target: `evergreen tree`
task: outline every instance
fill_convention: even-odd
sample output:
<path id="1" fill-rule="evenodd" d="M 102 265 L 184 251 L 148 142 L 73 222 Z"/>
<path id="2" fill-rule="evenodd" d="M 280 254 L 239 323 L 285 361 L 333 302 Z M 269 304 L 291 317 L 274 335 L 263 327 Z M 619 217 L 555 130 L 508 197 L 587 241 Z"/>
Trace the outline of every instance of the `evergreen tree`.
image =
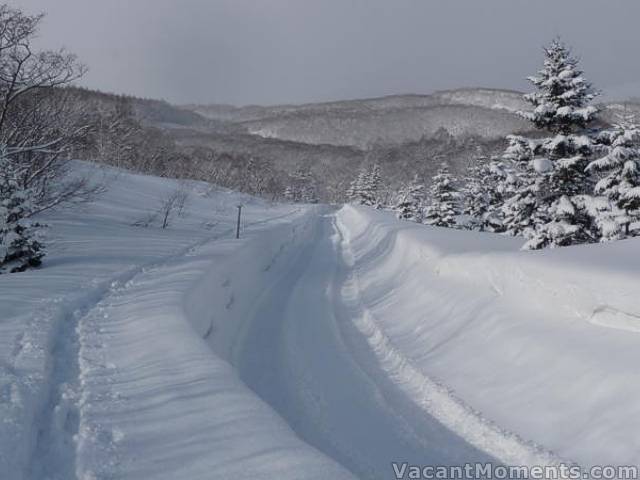
<path id="1" fill-rule="evenodd" d="M 304 203 L 316 203 L 318 202 L 315 185 L 315 181 L 311 174 L 307 171 L 301 169 L 296 172 L 294 185 L 295 197 L 297 201 Z"/>
<path id="2" fill-rule="evenodd" d="M 604 208 L 591 208 L 596 217 L 596 222 L 601 231 L 603 240 L 619 239 L 631 235 L 630 226 L 633 222 L 640 219 L 640 127 L 632 123 L 630 119 L 626 119 L 600 134 L 598 139 L 604 147 L 605 155 L 591 162 L 586 170 L 598 174 L 601 178 L 595 186 L 595 193 L 608 201 L 608 205 Z"/>
<path id="3" fill-rule="evenodd" d="M 465 184 L 461 192 L 463 201 L 463 213 L 467 218 L 466 222 L 464 226 L 471 230 L 482 230 L 482 219 L 488 208 L 488 203 L 485 194 L 482 190 L 481 186 L 482 164 L 474 163 L 468 166 L 468 172 L 465 180 Z"/>
<path id="4" fill-rule="evenodd" d="M 371 168 L 367 176 L 361 191 L 361 195 L 364 205 L 373 206 L 377 208 L 381 208 L 380 195 L 380 188 L 382 183 L 380 166 L 376 163 Z"/>
<path id="5" fill-rule="evenodd" d="M 531 112 L 524 112 L 520 114 L 532 122 L 537 128 L 557 134 L 569 135 L 578 128 L 587 128 L 595 118 L 598 112 L 597 108 L 590 104 L 598 94 L 593 91 L 591 84 L 584 79 L 583 73 L 578 67 L 578 59 L 572 56 L 570 49 L 559 39 L 555 39 L 550 45 L 544 49 L 545 59 L 543 68 L 538 75 L 527 78 L 538 90 L 524 96 L 525 100 L 532 104 L 535 109 Z"/>
<path id="6" fill-rule="evenodd" d="M 361 204 L 362 200 L 361 196 L 361 192 L 366 182 L 366 178 L 368 173 L 365 169 L 361 169 L 357 176 L 352 181 L 349 188 L 346 193 L 347 199 L 350 202 Z"/>
<path id="7" fill-rule="evenodd" d="M 504 204 L 501 209 L 505 233 L 515 236 L 532 235 L 535 231 L 536 225 L 545 223 L 546 219 L 539 214 L 543 207 L 538 196 L 537 173 L 544 174 L 544 168 L 551 168 L 549 163 L 538 161 L 536 170 L 534 164 L 534 151 L 536 147 L 536 141 L 520 136 L 513 135 L 508 137 L 509 144 L 502 158 L 507 169 L 512 172 L 511 183 L 505 182 L 504 189 L 506 193 Z"/>
<path id="8" fill-rule="evenodd" d="M 493 157 L 487 165 L 482 167 L 480 184 L 481 192 L 485 195 L 487 204 L 486 212 L 482 220 L 483 230 L 496 233 L 501 233 L 505 232 L 505 220 L 502 208 L 506 199 L 513 195 L 516 187 L 516 175 L 511 171 L 505 168 L 504 162 L 498 157 Z"/>
<path id="9" fill-rule="evenodd" d="M 23 271 L 31 267 L 39 266 L 44 255 L 44 250 L 37 238 L 41 225 L 30 221 L 29 216 L 34 212 L 34 206 L 32 202 L 33 194 L 30 190 L 21 186 L 17 166 L 11 159 L 5 148 L 0 148 L 0 272 L 7 271 L 11 273 Z"/>
<path id="10" fill-rule="evenodd" d="M 554 136 L 542 139 L 531 140 L 521 137 L 511 137 L 509 148 L 505 155 L 514 164 L 514 171 L 518 172 L 517 193 L 507 201 L 504 209 L 506 232 L 515 235 L 523 234 L 529 239 L 524 248 L 536 249 L 552 246 L 562 246 L 592 241 L 597 237 L 592 220 L 586 212 L 584 196 L 590 192 L 592 185 L 585 169 L 594 150 L 594 141 L 587 129 L 596 117 L 597 109 L 590 104 L 596 95 L 578 67 L 578 62 L 567 47 L 558 40 L 554 40 L 545 50 L 544 68 L 535 76 L 528 78 L 538 91 L 524 96 L 526 100 L 534 106 L 533 111 L 520 113 L 538 128 L 545 130 Z"/>
<path id="11" fill-rule="evenodd" d="M 468 218 L 466 227 L 472 230 L 487 231 L 496 233 L 504 231 L 504 219 L 502 208 L 505 198 L 509 195 L 513 195 L 513 189 L 514 176 L 505 170 L 503 161 L 499 158 L 493 158 L 489 160 L 479 156 L 469 167 L 465 185 L 462 192 L 463 204 L 463 214 Z"/>
<path id="12" fill-rule="evenodd" d="M 379 194 L 381 183 L 381 173 L 379 165 L 375 164 L 370 170 L 362 169 L 356 178 L 351 184 L 347 194 L 348 200 L 361 205 L 380 207 Z"/>
<path id="13" fill-rule="evenodd" d="M 457 218 L 460 213 L 459 203 L 460 195 L 455 187 L 455 179 L 446 164 L 443 163 L 437 174 L 433 179 L 433 183 L 430 189 L 430 204 L 426 210 L 424 223 L 434 226 L 449 227 L 457 227 Z"/>
<path id="14" fill-rule="evenodd" d="M 394 208 L 397 214 L 397 218 L 422 223 L 423 219 L 424 201 L 424 185 L 420 180 L 418 175 L 416 175 L 411 182 L 403 186 L 398 195 L 397 201 Z"/>

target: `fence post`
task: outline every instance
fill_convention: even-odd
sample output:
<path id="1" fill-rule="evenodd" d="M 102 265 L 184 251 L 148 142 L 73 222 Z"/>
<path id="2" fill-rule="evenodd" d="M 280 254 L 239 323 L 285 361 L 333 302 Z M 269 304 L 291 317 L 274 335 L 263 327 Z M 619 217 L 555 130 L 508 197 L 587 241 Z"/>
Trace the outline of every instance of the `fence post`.
<path id="1" fill-rule="evenodd" d="M 237 206 L 238 210 L 237 224 L 236 235 L 236 239 L 239 239 L 240 237 L 241 218 L 241 214 L 243 206 L 241 205 L 239 205 Z"/>

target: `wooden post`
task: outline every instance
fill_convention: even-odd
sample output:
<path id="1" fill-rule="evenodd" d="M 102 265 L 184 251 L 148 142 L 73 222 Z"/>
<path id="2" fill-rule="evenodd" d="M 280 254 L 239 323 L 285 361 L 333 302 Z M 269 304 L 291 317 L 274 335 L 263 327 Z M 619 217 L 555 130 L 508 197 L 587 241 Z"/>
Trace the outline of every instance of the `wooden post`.
<path id="1" fill-rule="evenodd" d="M 240 237 L 241 218 L 242 206 L 243 205 L 238 205 L 238 211 L 237 224 L 236 235 L 236 239 L 239 239 Z"/>

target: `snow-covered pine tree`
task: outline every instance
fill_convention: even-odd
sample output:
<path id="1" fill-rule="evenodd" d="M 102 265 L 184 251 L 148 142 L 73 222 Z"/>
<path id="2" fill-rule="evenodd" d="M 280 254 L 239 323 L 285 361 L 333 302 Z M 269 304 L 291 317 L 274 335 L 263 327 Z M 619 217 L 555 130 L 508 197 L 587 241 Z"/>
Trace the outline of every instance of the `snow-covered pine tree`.
<path id="1" fill-rule="evenodd" d="M 362 169 L 358 175 L 351 184 L 347 192 L 347 197 L 349 201 L 362 205 L 379 207 L 379 202 L 378 198 L 381 182 L 381 173 L 379 165 L 375 164 L 369 169 Z"/>
<path id="2" fill-rule="evenodd" d="M 315 185 L 315 180 L 309 172 L 302 169 L 299 169 L 294 175 L 293 189 L 295 200 L 304 203 L 317 203 L 318 201 Z"/>
<path id="3" fill-rule="evenodd" d="M 496 233 L 504 231 L 504 218 L 502 210 L 504 199 L 513 194 L 514 175 L 505 169 L 505 164 L 501 158 L 492 157 L 489 161 L 486 157 L 476 157 L 469 166 L 465 185 L 462 191 L 463 214 L 466 218 L 465 227 L 472 230 L 488 231 Z"/>
<path id="4" fill-rule="evenodd" d="M 364 205 L 373 206 L 377 208 L 381 208 L 379 196 L 382 179 L 380 166 L 376 163 L 371 168 L 366 178 L 361 190 L 361 194 Z"/>
<path id="5" fill-rule="evenodd" d="M 530 236 L 535 233 L 536 225 L 546 223 L 546 216 L 541 218 L 539 210 L 543 208 L 538 197 L 537 175 L 547 173 L 542 171 L 543 167 L 551 168 L 551 163 L 537 162 L 538 170 L 536 170 L 533 160 L 537 141 L 516 135 L 507 136 L 509 144 L 502 157 L 504 168 L 513 174 L 504 178 L 504 183 L 502 187 L 505 193 L 504 198 L 504 203 L 501 208 L 501 215 L 503 219 L 504 232 L 513 236 Z"/>
<path id="6" fill-rule="evenodd" d="M 7 271 L 11 273 L 20 272 L 32 267 L 40 266 L 45 250 L 37 238 L 41 225 L 32 222 L 28 219 L 35 209 L 32 201 L 33 192 L 21 186 L 16 164 L 11 159 L 5 147 L 0 147 L 0 273 Z"/>
<path id="7" fill-rule="evenodd" d="M 588 165 L 587 170 L 601 176 L 595 187 L 595 194 L 607 200 L 608 208 L 598 208 L 598 204 L 592 210 L 604 241 L 618 239 L 639 234 L 630 230 L 632 222 L 640 220 L 640 127 L 629 118 L 625 118 L 610 129 L 601 132 L 598 138 L 600 144 L 604 147 L 605 155 L 593 161 Z"/>
<path id="8" fill-rule="evenodd" d="M 460 202 L 460 195 L 455 186 L 455 178 L 450 172 L 447 164 L 443 163 L 437 174 L 433 179 L 432 185 L 430 189 L 430 204 L 426 209 L 424 223 L 429 225 L 453 228 L 457 226 L 457 220 L 460 213 L 459 200 Z"/>
<path id="9" fill-rule="evenodd" d="M 471 230 L 478 230 L 483 231 L 485 226 L 484 221 L 490 207 L 488 193 L 484 183 L 486 179 L 487 166 L 482 158 L 477 158 L 469 165 L 464 187 L 461 192 L 463 208 L 463 213 L 466 218 L 464 227 Z"/>
<path id="10" fill-rule="evenodd" d="M 504 215 L 502 208 L 506 199 L 513 195 L 516 181 L 516 177 L 512 171 L 506 168 L 503 160 L 499 157 L 492 157 L 488 163 L 481 170 L 481 177 L 480 186 L 487 200 L 487 209 L 482 220 L 483 220 L 484 231 L 496 233 L 505 233 Z"/>
<path id="11" fill-rule="evenodd" d="M 519 171 L 523 174 L 519 181 L 519 193 L 508 201 L 505 210 L 507 231 L 512 234 L 524 234 L 528 239 L 525 248 L 538 249 L 550 246 L 562 246 L 593 241 L 597 236 L 594 230 L 592 221 L 585 211 L 584 195 L 589 194 L 592 186 L 585 169 L 594 150 L 594 142 L 588 129 L 599 111 L 590 104 L 596 95 L 578 67 L 578 60 L 572 56 L 570 49 L 558 40 L 554 40 L 545 50 L 544 68 L 535 76 L 528 78 L 538 91 L 524 96 L 535 108 L 530 112 L 521 112 L 522 116 L 531 121 L 535 126 L 548 132 L 554 136 L 544 139 L 530 140 L 513 138 L 510 147 L 516 149 L 515 141 L 524 151 L 518 153 Z"/>
<path id="12" fill-rule="evenodd" d="M 473 163 L 468 166 L 466 177 L 464 180 L 464 185 L 461 191 L 463 209 L 463 213 L 466 218 L 464 227 L 471 230 L 481 230 L 481 219 L 484 214 L 486 205 L 484 194 L 481 192 L 480 185 L 481 165 Z"/>
<path id="13" fill-rule="evenodd" d="M 422 223 L 424 211 L 424 206 L 425 188 L 418 175 L 415 175 L 412 181 L 404 185 L 399 192 L 395 206 L 393 208 L 396 212 L 397 218 Z"/>
<path id="14" fill-rule="evenodd" d="M 353 179 L 346 193 L 347 200 L 350 202 L 357 203 L 359 204 L 361 200 L 361 196 L 360 194 L 362 187 L 365 182 L 366 177 L 368 173 L 365 169 L 361 169 L 357 176 Z"/>
<path id="15" fill-rule="evenodd" d="M 549 46 L 544 49 L 545 57 L 543 69 L 539 71 L 537 75 L 527 78 L 538 90 L 523 97 L 534 106 L 534 111 L 521 113 L 524 117 L 533 122 L 536 127 L 555 133 L 561 133 L 567 135 L 575 131 L 576 127 L 587 128 L 595 118 L 598 112 L 597 108 L 590 104 L 597 95 L 590 83 L 585 80 L 583 73 L 578 67 L 579 60 L 572 55 L 571 50 L 559 39 L 554 39 Z"/>

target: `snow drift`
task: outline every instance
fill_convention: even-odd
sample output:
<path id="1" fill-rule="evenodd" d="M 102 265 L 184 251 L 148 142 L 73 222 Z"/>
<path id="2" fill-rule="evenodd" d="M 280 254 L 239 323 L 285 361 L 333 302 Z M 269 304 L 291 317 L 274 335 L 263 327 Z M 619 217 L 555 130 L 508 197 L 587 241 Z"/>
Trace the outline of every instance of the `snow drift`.
<path id="1" fill-rule="evenodd" d="M 508 462 L 545 459 L 552 463 L 561 459 L 587 466 L 598 464 L 640 464 L 640 441 L 637 435 L 640 419 L 638 372 L 640 316 L 638 240 L 531 253 L 518 251 L 521 241 L 494 235 L 454 231 L 398 222 L 388 214 L 347 206 L 338 213 L 338 226 L 347 240 L 350 260 L 356 272 L 360 299 L 370 313 L 358 326 L 398 387 L 409 391 L 416 402 L 482 449 Z M 461 415 L 451 416 L 451 409 L 465 407 L 471 421 L 461 421 Z M 439 401 L 437 386 L 450 391 L 453 400 Z M 508 440 L 494 441 L 482 434 L 503 432 Z"/>

